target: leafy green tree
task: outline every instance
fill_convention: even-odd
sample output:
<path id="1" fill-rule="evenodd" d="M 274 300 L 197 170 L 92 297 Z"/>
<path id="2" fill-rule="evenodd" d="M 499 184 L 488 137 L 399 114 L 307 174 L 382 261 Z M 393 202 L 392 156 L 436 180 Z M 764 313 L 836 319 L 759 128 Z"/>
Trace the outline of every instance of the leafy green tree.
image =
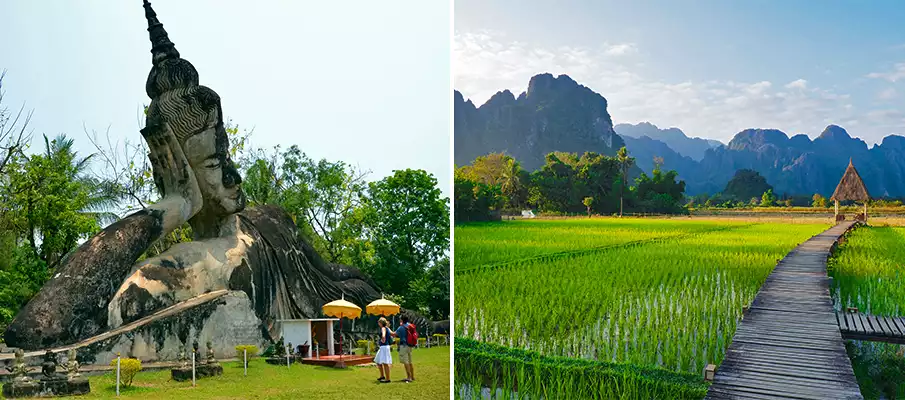
<path id="1" fill-rule="evenodd" d="M 819 208 L 825 208 L 827 207 L 827 203 L 826 198 L 819 194 L 820 193 L 815 193 L 812 198 L 812 207 Z"/>
<path id="2" fill-rule="evenodd" d="M 532 186 L 529 190 L 529 200 L 543 211 L 569 213 L 587 212 L 582 200 L 586 197 L 594 197 L 592 211 L 607 213 L 617 209 L 614 186 L 618 184 L 619 165 L 616 159 L 595 153 L 585 153 L 580 157 L 573 153 L 554 152 L 547 155 L 543 167 L 531 174 L 531 182 Z"/>
<path id="3" fill-rule="evenodd" d="M 736 171 L 735 175 L 727 184 L 723 192 L 724 195 L 732 199 L 742 200 L 754 197 L 759 197 L 768 190 L 772 190 L 772 186 L 768 184 L 765 178 L 756 171 L 748 169 L 741 169 Z"/>
<path id="4" fill-rule="evenodd" d="M 79 240 L 97 232 L 102 224 L 116 219 L 116 215 L 105 210 L 115 203 L 116 195 L 108 190 L 111 186 L 87 175 L 86 170 L 92 157 L 79 158 L 73 147 L 73 141 L 61 135 L 51 141 L 45 136 L 45 152 L 31 155 L 9 168 L 7 194 L 11 225 L 31 250 L 36 258 L 42 260 L 51 271 L 67 252 L 75 247 Z"/>
<path id="5" fill-rule="evenodd" d="M 442 197 L 435 177 L 423 170 L 395 170 L 393 175 L 369 184 L 369 195 L 364 204 L 368 214 L 365 231 L 374 248 L 375 263 L 361 266 L 386 293 L 401 294 L 407 292 L 412 282 L 422 277 L 429 268 L 449 255 L 449 212 L 448 199 Z M 411 295 L 405 295 L 409 303 L 402 306 L 417 309 L 417 300 L 413 301 Z"/>
<path id="6" fill-rule="evenodd" d="M 773 193 L 772 189 L 768 189 L 767 191 L 763 193 L 761 199 L 760 204 L 762 207 L 766 207 L 774 205 L 776 201 L 776 197 Z"/>
<path id="7" fill-rule="evenodd" d="M 251 205 L 272 204 L 280 206 L 291 215 L 302 233 L 327 261 L 360 266 L 368 257 L 368 245 L 361 243 L 364 226 L 364 215 L 360 210 L 367 186 L 365 179 L 368 173 L 360 171 L 341 161 L 313 160 L 294 145 L 282 152 L 278 145 L 269 151 L 259 149 L 251 153 L 245 160 L 247 167 L 242 184 Z"/>
<path id="8" fill-rule="evenodd" d="M 491 187 L 498 186 L 503 196 L 505 196 L 503 207 L 513 209 L 521 208 L 526 204 L 528 195 L 527 185 L 530 180 L 530 175 L 522 169 L 520 163 L 512 157 L 501 153 L 492 153 L 487 155 L 478 157 L 471 164 L 460 168 L 463 178 Z"/>
<path id="9" fill-rule="evenodd" d="M 663 213 L 684 213 L 688 210 L 682 207 L 682 202 L 684 198 L 685 185 L 685 181 L 677 181 L 677 172 L 673 170 L 663 172 L 661 168 L 661 164 L 655 164 L 655 168 L 652 172 L 654 175 L 650 176 L 642 172 L 641 176 L 636 179 L 636 185 L 634 189 L 634 195 L 639 202 L 639 206 L 644 212 Z M 707 202 L 712 205 L 719 204 L 719 198 L 710 198 Z"/>
<path id="10" fill-rule="evenodd" d="M 410 283 L 408 292 L 411 303 L 418 304 L 418 310 L 424 315 L 435 320 L 450 319 L 450 299 L 449 258 L 444 258 L 432 265 L 425 274 Z"/>
<path id="11" fill-rule="evenodd" d="M 619 215 L 622 216 L 623 214 L 625 183 L 627 180 L 627 176 L 628 170 L 635 164 L 635 158 L 628 155 L 627 147 L 623 146 L 617 152 L 616 157 L 619 163 L 621 172 L 621 179 L 622 183 L 620 186 L 620 210 Z"/>
<path id="12" fill-rule="evenodd" d="M 594 202 L 594 201 L 593 197 L 585 197 L 583 200 L 583 204 L 586 206 L 589 219 L 591 216 L 591 208 Z"/>
<path id="13" fill-rule="evenodd" d="M 495 219 L 491 211 L 499 210 L 505 201 L 499 186 L 491 186 L 474 180 L 469 176 L 464 168 L 456 168 L 454 172 L 454 182 L 455 212 L 454 214 L 456 222 L 477 221 L 489 221 Z"/>

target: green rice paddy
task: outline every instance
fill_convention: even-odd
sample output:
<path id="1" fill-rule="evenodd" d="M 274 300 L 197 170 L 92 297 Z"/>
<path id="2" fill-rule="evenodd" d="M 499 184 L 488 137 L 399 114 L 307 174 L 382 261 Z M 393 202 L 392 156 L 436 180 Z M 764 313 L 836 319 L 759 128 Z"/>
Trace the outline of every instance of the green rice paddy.
<path id="1" fill-rule="evenodd" d="M 830 274 L 833 278 L 833 295 L 837 308 L 857 307 L 860 312 L 877 315 L 902 317 L 905 313 L 905 227 L 870 227 L 856 229 L 847 235 L 845 243 L 839 247 L 829 263 Z M 848 341 L 847 346 L 862 393 L 867 399 L 900 398 L 905 394 L 905 361 L 899 353 L 903 347 L 898 345 L 876 342 Z"/>
<path id="2" fill-rule="evenodd" d="M 690 374 L 699 376 L 707 364 L 720 364 L 744 306 L 750 303 L 777 261 L 802 242 L 828 228 L 826 224 L 780 224 L 686 219 L 654 220 L 628 219 L 608 219 L 536 221 L 529 220 L 455 227 L 455 320 L 456 335 L 485 343 L 532 352 L 545 357 L 576 359 L 655 369 L 673 374 L 679 382 Z M 652 393 L 636 390 L 648 386 L 613 382 L 585 382 L 584 386 L 599 387 L 600 398 L 649 398 Z M 574 376 L 553 373 L 546 379 L 550 385 L 561 384 L 559 378 L 573 380 Z M 468 377 L 467 371 L 456 370 L 457 377 Z M 687 393 L 699 393 L 693 387 Z"/>

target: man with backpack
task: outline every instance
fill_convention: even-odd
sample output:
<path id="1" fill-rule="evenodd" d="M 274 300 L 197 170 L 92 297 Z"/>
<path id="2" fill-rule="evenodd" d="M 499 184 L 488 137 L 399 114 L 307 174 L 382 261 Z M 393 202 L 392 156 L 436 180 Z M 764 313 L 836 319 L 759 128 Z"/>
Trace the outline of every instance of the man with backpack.
<path id="1" fill-rule="evenodd" d="M 418 345 L 418 338 L 415 325 L 409 322 L 409 318 L 403 315 L 401 318 L 401 324 L 393 334 L 400 339 L 398 349 L 400 361 L 404 366 L 408 377 L 402 381 L 408 383 L 414 381 L 414 376 L 412 363 L 411 359 L 412 349 Z"/>

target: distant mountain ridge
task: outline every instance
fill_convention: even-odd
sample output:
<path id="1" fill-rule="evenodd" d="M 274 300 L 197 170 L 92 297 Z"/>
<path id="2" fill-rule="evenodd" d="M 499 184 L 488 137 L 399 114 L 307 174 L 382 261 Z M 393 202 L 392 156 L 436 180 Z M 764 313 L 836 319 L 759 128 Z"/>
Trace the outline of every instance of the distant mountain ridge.
<path id="1" fill-rule="evenodd" d="M 738 169 L 751 169 L 763 175 L 776 193 L 794 195 L 831 194 L 851 158 L 873 197 L 905 197 L 905 136 L 887 135 L 880 144 L 870 147 L 863 140 L 853 137 L 841 126 L 829 125 L 813 140 L 803 133 L 791 136 L 777 129 L 747 129 L 737 133 L 727 145 L 718 145 L 706 139 L 690 138 L 677 128 L 661 129 L 650 123 L 612 125 L 605 98 L 564 75 L 541 74 L 531 78 L 528 91 L 516 97 L 509 91 L 499 92 L 479 108 L 456 91 L 454 102 L 455 163 L 467 165 L 478 156 L 493 152 L 504 152 L 516 158 L 529 171 L 541 167 L 545 153 L 557 151 L 582 153 L 588 151 L 612 155 L 624 144 L 641 170 L 651 173 L 654 157 L 662 157 L 666 169 L 675 169 L 686 182 L 686 191 L 689 195 L 721 192 Z"/>
<path id="2" fill-rule="evenodd" d="M 652 139 L 662 142 L 681 155 L 689 157 L 697 162 L 703 159 L 706 150 L 716 147 L 723 146 L 723 143 L 715 140 L 687 136 L 681 129 L 673 127 L 665 129 L 661 129 L 649 122 L 643 122 L 636 124 L 618 124 L 613 127 L 616 133 L 623 137 L 640 138 L 646 136 Z"/>

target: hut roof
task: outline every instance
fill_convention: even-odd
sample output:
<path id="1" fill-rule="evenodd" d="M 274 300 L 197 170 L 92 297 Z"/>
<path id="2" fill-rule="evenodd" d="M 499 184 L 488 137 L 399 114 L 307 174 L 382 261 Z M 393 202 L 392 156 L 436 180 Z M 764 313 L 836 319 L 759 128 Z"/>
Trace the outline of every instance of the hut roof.
<path id="1" fill-rule="evenodd" d="M 847 200 L 854 201 L 866 201 L 870 199 L 869 194 L 860 176 L 853 165 L 851 158 L 849 164 L 830 200 L 836 200 L 843 201 Z"/>

